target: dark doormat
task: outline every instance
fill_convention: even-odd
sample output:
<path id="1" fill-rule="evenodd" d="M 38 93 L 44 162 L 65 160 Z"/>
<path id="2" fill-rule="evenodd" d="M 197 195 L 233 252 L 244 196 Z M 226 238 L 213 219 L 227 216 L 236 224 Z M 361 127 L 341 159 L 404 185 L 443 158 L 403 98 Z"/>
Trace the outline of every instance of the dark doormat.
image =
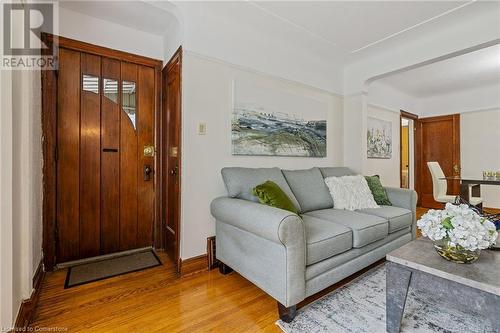
<path id="1" fill-rule="evenodd" d="M 158 257 L 156 255 L 153 250 L 148 250 L 140 252 L 134 253 L 103 260 L 79 265 L 68 268 L 65 284 L 65 289 L 84 284 L 116 276 L 138 271 L 158 266 L 162 264 Z"/>

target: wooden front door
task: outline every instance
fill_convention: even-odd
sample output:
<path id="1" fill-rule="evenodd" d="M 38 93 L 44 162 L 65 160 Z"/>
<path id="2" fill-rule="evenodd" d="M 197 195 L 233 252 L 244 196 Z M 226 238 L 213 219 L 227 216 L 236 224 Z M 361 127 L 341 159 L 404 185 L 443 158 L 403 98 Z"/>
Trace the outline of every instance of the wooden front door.
<path id="1" fill-rule="evenodd" d="M 416 146 L 418 162 L 416 173 L 417 191 L 419 195 L 419 204 L 423 207 L 440 209 L 444 205 L 433 200 L 433 189 L 432 178 L 427 165 L 428 161 L 438 161 L 444 173 L 447 177 L 456 176 L 460 176 L 460 114 L 426 118 L 420 118 L 416 123 Z M 447 194 L 452 195 L 456 195 L 460 194 L 460 181 L 449 180 Z"/>
<path id="2" fill-rule="evenodd" d="M 163 176 L 162 183 L 164 195 L 162 205 L 162 220 L 164 221 L 166 233 L 165 238 L 165 250 L 172 260 L 178 265 L 179 257 L 180 227 L 180 172 L 181 150 L 180 146 L 181 130 L 181 67 L 182 50 L 180 47 L 162 71 L 162 112 L 163 116 L 162 120 L 163 124 L 162 143 L 163 149 Z"/>
<path id="3" fill-rule="evenodd" d="M 66 48 L 60 48 L 57 84 L 56 207 L 56 261 L 62 262 L 153 245 L 154 203 L 155 184 L 153 175 L 154 159 L 155 104 L 156 88 L 154 68 Z"/>

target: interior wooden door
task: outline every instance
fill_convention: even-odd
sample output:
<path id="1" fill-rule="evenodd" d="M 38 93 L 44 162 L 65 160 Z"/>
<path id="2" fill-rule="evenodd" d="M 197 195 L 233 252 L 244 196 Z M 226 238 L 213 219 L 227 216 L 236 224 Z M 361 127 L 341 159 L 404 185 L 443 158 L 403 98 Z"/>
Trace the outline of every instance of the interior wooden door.
<path id="1" fill-rule="evenodd" d="M 56 233 L 57 263 L 153 245 L 153 238 L 155 187 L 153 174 L 155 162 L 154 152 L 155 108 L 156 85 L 154 68 L 78 51 L 60 48 L 59 59 L 57 106 L 57 181 Z"/>
<path id="2" fill-rule="evenodd" d="M 181 158 L 180 154 L 181 118 L 181 49 L 179 49 L 162 71 L 162 97 L 163 115 L 162 119 L 163 123 L 162 144 L 165 149 L 162 157 L 164 166 L 162 184 L 164 190 L 162 216 L 164 223 L 166 232 L 165 239 L 165 250 L 172 260 L 178 265 L 179 253 L 180 232 L 179 228 L 180 210 L 180 164 Z"/>
<path id="3" fill-rule="evenodd" d="M 420 118 L 416 123 L 416 146 L 418 162 L 418 166 L 416 171 L 417 191 L 419 195 L 419 203 L 422 207 L 442 209 L 443 204 L 436 202 L 433 198 L 433 188 L 431 175 L 427 166 L 427 162 L 432 161 L 438 161 L 444 173 L 448 177 L 455 176 L 460 177 L 460 114 L 426 118 Z M 447 194 L 452 195 L 456 195 L 460 194 L 460 182 L 457 180 L 449 180 Z"/>

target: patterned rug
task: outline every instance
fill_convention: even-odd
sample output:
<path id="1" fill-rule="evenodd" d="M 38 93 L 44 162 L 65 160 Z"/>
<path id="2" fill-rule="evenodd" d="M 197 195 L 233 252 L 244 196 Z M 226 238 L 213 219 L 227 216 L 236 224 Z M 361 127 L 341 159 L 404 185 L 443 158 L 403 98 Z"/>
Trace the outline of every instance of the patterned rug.
<path id="1" fill-rule="evenodd" d="M 292 324 L 278 320 L 276 324 L 286 333 L 317 332 L 342 333 L 346 332 L 367 333 L 385 333 L 385 288 L 386 272 L 385 265 L 381 265 L 354 280 L 343 287 L 300 309 Z M 401 332 L 424 333 L 432 332 L 451 333 L 495 332 L 489 322 L 482 314 L 470 311 L 467 313 L 456 310 L 454 305 L 449 303 L 433 294 L 416 292 L 410 288 L 407 298 Z"/>

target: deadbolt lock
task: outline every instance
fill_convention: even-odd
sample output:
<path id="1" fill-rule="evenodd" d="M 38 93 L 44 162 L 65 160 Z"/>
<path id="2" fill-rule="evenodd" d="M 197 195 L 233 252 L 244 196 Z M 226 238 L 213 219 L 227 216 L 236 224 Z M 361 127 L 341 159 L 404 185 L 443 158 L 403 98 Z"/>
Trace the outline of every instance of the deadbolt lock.
<path id="1" fill-rule="evenodd" d="M 153 157 L 155 152 L 154 146 L 144 146 L 144 156 L 147 157 Z"/>

